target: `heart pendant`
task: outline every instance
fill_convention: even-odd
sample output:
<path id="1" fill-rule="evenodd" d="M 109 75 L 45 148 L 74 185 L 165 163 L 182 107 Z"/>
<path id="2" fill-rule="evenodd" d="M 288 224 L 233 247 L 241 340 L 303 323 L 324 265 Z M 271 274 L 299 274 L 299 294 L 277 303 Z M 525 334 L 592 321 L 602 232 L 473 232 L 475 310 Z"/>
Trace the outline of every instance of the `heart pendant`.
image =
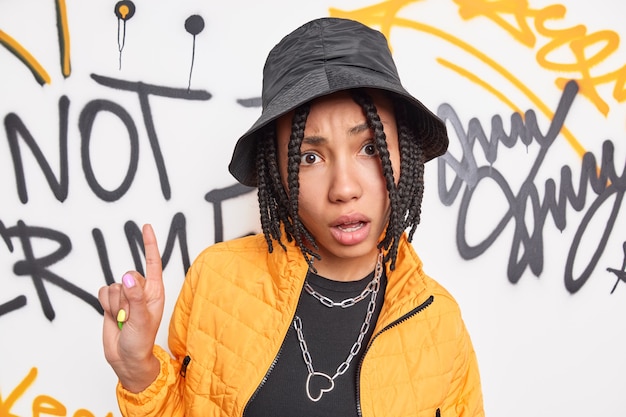
<path id="1" fill-rule="evenodd" d="M 320 372 L 313 372 L 308 375 L 306 385 L 307 396 L 311 401 L 316 402 L 320 400 L 322 396 L 325 392 L 330 392 L 334 387 L 334 380 L 328 375 L 324 373 Z M 311 395 L 311 383 L 314 379 L 314 385 L 319 392 L 317 396 Z"/>

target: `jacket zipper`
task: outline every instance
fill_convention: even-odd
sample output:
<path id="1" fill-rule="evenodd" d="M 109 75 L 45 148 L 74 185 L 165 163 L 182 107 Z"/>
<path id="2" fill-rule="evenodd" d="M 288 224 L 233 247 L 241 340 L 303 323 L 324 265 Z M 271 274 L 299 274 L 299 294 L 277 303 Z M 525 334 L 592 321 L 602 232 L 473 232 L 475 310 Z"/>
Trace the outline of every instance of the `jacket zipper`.
<path id="1" fill-rule="evenodd" d="M 186 376 L 187 368 L 191 360 L 191 357 L 188 355 L 186 355 L 183 360 L 182 365 L 180 371 L 180 377 L 181 375 L 184 379 Z"/>
<path id="2" fill-rule="evenodd" d="M 247 410 L 250 404 L 255 398 L 266 382 L 269 376 L 275 367 L 279 359 L 284 348 L 284 346 L 290 331 L 292 331 L 292 324 L 295 318 L 298 301 L 296 301 L 296 305 L 293 312 L 289 325 L 285 333 L 279 349 L 276 355 L 266 373 L 257 387 L 251 396 L 246 403 L 242 413 L 242 417 L 245 416 Z M 304 278 L 302 281 L 302 285 L 298 294 L 302 293 L 304 282 Z"/>
<path id="3" fill-rule="evenodd" d="M 245 406 L 243 411 L 242 416 L 245 416 L 248 408 L 251 403 L 267 381 L 270 375 L 279 359 L 284 348 L 284 345 L 288 335 L 292 330 L 293 316 L 290 323 L 290 324 L 284 337 L 278 352 L 277 353 L 266 373 L 260 383 L 257 387 L 252 395 L 247 402 Z"/>
<path id="4" fill-rule="evenodd" d="M 433 303 L 434 299 L 432 294 L 427 300 L 406 314 L 386 326 L 379 332 L 373 336 L 368 344 L 366 349 L 361 357 L 357 370 L 356 383 L 357 416 L 362 417 L 362 413 L 360 397 L 360 375 L 363 362 L 366 355 L 376 338 L 386 331 L 406 321 L 412 317 L 418 314 Z"/>

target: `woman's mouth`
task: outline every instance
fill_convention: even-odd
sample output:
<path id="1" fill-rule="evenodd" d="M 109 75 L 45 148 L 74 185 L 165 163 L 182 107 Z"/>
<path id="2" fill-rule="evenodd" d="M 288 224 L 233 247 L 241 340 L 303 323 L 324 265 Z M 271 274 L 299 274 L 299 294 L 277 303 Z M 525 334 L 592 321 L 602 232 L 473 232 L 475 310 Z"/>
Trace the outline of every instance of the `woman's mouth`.
<path id="1" fill-rule="evenodd" d="M 354 223 L 349 223 L 336 226 L 342 231 L 345 232 L 353 232 L 357 230 L 358 230 L 364 226 L 364 222 L 352 222 Z"/>
<path id="2" fill-rule="evenodd" d="M 331 233 L 337 242 L 343 245 L 355 245 L 361 243 L 369 236 L 370 228 L 370 222 L 364 219 L 350 219 L 346 218 L 344 219 L 340 219 L 331 226 Z"/>

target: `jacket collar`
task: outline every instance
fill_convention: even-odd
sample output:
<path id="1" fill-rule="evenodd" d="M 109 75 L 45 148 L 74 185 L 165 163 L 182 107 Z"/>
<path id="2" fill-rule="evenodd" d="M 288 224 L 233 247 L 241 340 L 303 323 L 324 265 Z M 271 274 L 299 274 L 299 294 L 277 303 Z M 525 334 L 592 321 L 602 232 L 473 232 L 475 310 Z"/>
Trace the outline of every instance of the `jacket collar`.
<path id="1" fill-rule="evenodd" d="M 376 327 L 377 331 L 406 314 L 424 302 L 431 295 L 427 293 L 425 274 L 422 268 L 422 262 L 404 232 L 399 245 L 395 271 L 390 271 L 388 263 L 386 268 L 387 284 L 385 299 Z M 274 249 L 269 258 L 270 275 L 275 279 L 274 284 L 281 294 L 289 299 L 291 305 L 295 305 L 302 289 L 308 268 L 301 252 L 294 242 L 284 242 L 286 251 L 276 243 Z"/>
<path id="2" fill-rule="evenodd" d="M 376 326 L 375 332 L 379 331 L 394 321 L 407 314 L 417 307 L 424 303 L 431 294 L 427 293 L 426 277 L 422 267 L 422 262 L 404 233 L 399 244 L 395 270 L 391 271 L 388 264 L 386 272 L 387 276 L 387 284 L 384 303 Z"/>

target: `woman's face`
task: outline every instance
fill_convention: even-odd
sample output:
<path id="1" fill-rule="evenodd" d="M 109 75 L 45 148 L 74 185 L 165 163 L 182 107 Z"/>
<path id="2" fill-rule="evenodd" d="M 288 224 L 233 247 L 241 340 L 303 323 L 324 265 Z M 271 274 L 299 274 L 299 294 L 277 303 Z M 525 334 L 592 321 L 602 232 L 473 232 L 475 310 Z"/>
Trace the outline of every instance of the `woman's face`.
<path id="1" fill-rule="evenodd" d="M 349 93 L 339 92 L 313 101 L 306 124 L 301 150 L 301 162 L 299 174 L 299 213 L 301 220 L 314 237 L 318 245 L 322 261 L 316 261 L 315 266 L 320 274 L 340 280 L 351 280 L 363 278 L 373 267 L 378 250 L 377 243 L 388 221 L 390 204 L 380 161 L 373 139 L 373 132 L 368 128 L 366 118 L 360 106 L 354 102 Z M 384 127 L 390 156 L 396 180 L 398 175 L 399 157 L 397 128 L 392 103 L 380 93 L 370 92 Z M 279 166 L 283 183 L 286 184 L 287 172 L 287 152 L 292 122 L 290 113 L 277 120 L 277 131 Z"/>

